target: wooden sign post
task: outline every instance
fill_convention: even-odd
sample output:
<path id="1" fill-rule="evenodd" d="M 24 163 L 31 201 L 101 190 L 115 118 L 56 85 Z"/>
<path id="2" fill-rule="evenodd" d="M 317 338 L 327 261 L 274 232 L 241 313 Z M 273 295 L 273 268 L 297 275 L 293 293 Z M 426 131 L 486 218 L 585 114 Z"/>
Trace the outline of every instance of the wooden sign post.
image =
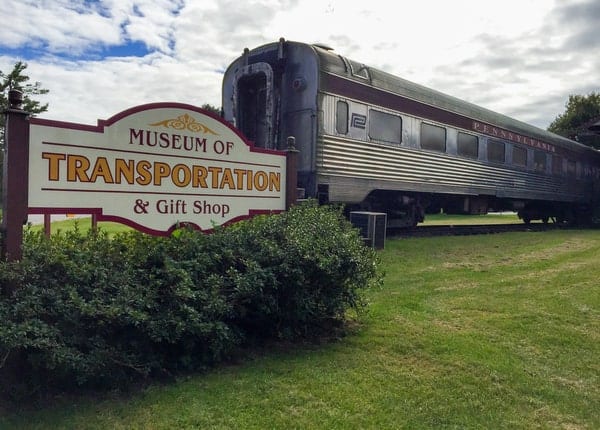
<path id="1" fill-rule="evenodd" d="M 3 236 L 1 253 L 4 260 L 11 261 L 19 261 L 22 256 L 23 225 L 27 222 L 28 202 L 28 175 L 29 141 L 29 114 L 22 109 L 23 93 L 17 90 L 10 90 L 9 95 L 9 107 L 5 112 L 6 117 L 5 128 L 5 148 L 3 170 L 2 232 Z"/>

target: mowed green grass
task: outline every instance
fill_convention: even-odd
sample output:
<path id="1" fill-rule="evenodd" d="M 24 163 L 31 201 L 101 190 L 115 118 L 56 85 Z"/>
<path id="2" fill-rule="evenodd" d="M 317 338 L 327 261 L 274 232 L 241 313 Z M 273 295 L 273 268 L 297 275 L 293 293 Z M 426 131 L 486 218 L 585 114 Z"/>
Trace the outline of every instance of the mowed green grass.
<path id="1" fill-rule="evenodd" d="M 508 224 L 523 223 L 523 221 L 519 219 L 516 213 L 489 213 L 485 215 L 449 215 L 441 213 L 439 214 L 427 214 L 423 223 L 418 225 L 466 225 L 489 224 Z"/>
<path id="2" fill-rule="evenodd" d="M 254 353 L 245 360 L 165 384 L 155 384 L 127 395 L 99 395 L 95 398 L 58 398 L 52 406 L 26 407 L 21 411 L 3 412 L 0 429 L 446 429 L 600 429 L 600 231 L 562 231 L 390 240 L 380 254 L 386 275 L 384 287 L 369 292 L 370 313 L 355 322 L 347 336 L 326 344 L 276 348 Z"/>
<path id="3" fill-rule="evenodd" d="M 453 225 L 476 224 L 499 224 L 522 223 L 515 213 L 490 213 L 486 215 L 463 215 L 429 214 L 421 225 Z M 76 227 L 83 232 L 87 232 L 92 226 L 90 217 L 83 217 L 59 221 L 51 222 L 51 233 L 53 234 L 59 231 L 66 231 L 74 229 Z M 132 230 L 130 227 L 114 222 L 99 222 L 97 227 L 111 234 Z M 43 230 L 43 224 L 35 224 L 30 227 L 35 230 Z"/>
<path id="4" fill-rule="evenodd" d="M 76 218 L 59 221 L 51 222 L 51 234 L 55 234 L 59 231 L 68 231 L 77 228 L 83 233 L 88 232 L 92 227 L 91 217 L 83 217 L 79 218 Z M 131 230 L 131 228 L 122 224 L 114 222 L 98 222 L 96 226 L 110 234 L 114 234 Z M 41 231 L 45 228 L 43 224 L 30 225 L 30 228 L 35 231 Z"/>

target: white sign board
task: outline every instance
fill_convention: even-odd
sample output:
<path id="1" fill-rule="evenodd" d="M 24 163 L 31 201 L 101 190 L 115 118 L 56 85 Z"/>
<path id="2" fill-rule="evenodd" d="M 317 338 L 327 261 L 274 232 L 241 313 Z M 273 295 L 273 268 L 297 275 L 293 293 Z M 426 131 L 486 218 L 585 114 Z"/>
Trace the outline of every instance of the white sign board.
<path id="1" fill-rule="evenodd" d="M 117 221 L 152 234 L 167 234 L 182 223 L 204 230 L 259 214 L 285 210 L 285 190 L 286 158 L 283 152 L 255 148 L 233 127 L 212 114 L 197 107 L 175 103 L 158 103 L 131 108 L 93 126 L 32 118 L 30 129 L 29 166 L 29 213 L 88 213 L 97 215 L 97 221 Z"/>

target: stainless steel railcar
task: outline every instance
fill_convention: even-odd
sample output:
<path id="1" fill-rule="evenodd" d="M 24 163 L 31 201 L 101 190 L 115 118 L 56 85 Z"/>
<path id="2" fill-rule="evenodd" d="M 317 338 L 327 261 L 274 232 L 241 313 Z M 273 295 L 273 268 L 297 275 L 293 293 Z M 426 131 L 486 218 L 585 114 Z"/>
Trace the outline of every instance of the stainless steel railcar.
<path id="1" fill-rule="evenodd" d="M 535 219 L 562 221 L 578 221 L 589 218 L 600 166 L 600 158 L 597 151 L 543 130 L 397 77 L 341 56 L 328 47 L 281 40 L 277 42 L 247 50 L 227 68 L 223 82 L 223 115 L 259 147 L 285 149 L 288 136 L 294 136 L 299 150 L 299 190 L 307 197 L 317 198 L 322 202 L 341 202 L 353 209 L 387 212 L 389 226 L 412 226 L 424 219 L 425 212 L 434 212 L 482 214 L 492 210 L 516 210 L 525 222 Z"/>

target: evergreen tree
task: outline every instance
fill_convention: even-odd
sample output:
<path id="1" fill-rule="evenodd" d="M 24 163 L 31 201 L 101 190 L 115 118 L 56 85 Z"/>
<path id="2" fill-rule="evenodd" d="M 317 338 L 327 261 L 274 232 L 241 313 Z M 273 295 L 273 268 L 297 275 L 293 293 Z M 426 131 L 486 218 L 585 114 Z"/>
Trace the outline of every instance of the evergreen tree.
<path id="1" fill-rule="evenodd" d="M 5 125 L 6 117 L 4 113 L 9 106 L 9 101 L 8 96 L 10 90 L 15 89 L 22 91 L 23 95 L 23 109 L 30 114 L 36 114 L 44 112 L 48 110 L 48 104 L 42 104 L 38 101 L 32 99 L 32 96 L 47 94 L 50 90 L 42 88 L 41 82 L 29 83 L 30 78 L 24 74 L 28 64 L 19 61 L 14 66 L 11 72 L 6 73 L 0 70 L 0 182 L 2 181 L 2 177 L 4 157 L 4 145 Z M 0 195 L 3 189 L 0 185 Z"/>
<path id="2" fill-rule="evenodd" d="M 41 113 L 47 111 L 48 107 L 47 103 L 43 105 L 38 101 L 31 98 L 31 96 L 47 94 L 50 90 L 42 88 L 40 81 L 32 84 L 28 82 L 30 78 L 24 74 L 28 64 L 18 61 L 10 72 L 6 73 L 0 70 L 0 111 L 3 113 L 8 107 L 8 94 L 10 90 L 15 89 L 19 90 L 23 92 L 23 109 L 27 112 L 33 114 Z M 4 141 L 4 135 L 5 117 L 2 113 L 0 120 L 1 135 L 0 136 L 0 143 L 3 147 Z"/>

